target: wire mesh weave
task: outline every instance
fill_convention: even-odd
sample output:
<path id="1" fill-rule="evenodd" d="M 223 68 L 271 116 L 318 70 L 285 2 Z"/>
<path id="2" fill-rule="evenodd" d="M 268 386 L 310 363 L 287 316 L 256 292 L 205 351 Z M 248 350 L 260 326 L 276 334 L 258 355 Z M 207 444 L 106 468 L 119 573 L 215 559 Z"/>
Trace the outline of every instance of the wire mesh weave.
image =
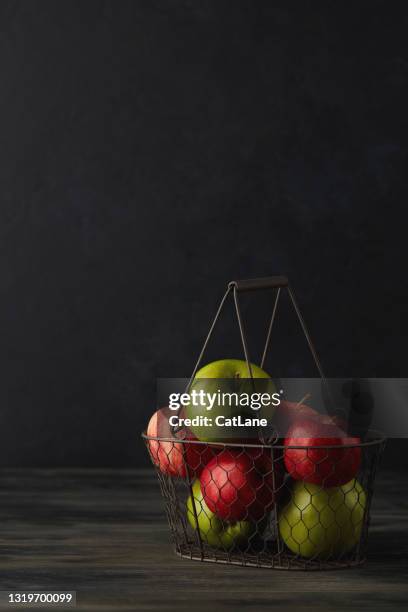
<path id="1" fill-rule="evenodd" d="M 180 556 L 199 560 L 280 569 L 331 569 L 358 565 L 365 561 L 368 528 L 375 473 L 384 444 L 384 439 L 374 438 L 362 443 L 338 447 L 328 446 L 241 445 L 152 438 L 144 435 L 152 461 L 156 467 L 170 527 L 176 551 Z M 354 476 L 350 478 L 350 466 L 354 466 Z"/>
<path id="2" fill-rule="evenodd" d="M 317 439 L 316 446 L 285 444 L 284 440 L 271 437 L 256 444 L 210 442 L 184 439 L 185 432 L 173 428 L 173 438 L 156 437 L 143 434 L 150 456 L 157 472 L 176 552 L 183 557 L 204 561 L 270 568 L 300 570 L 329 569 L 359 565 L 365 561 L 370 510 L 376 471 L 385 442 L 381 436 L 368 433 L 364 439 L 354 438 L 342 439 L 338 445 L 322 438 Z M 217 311 L 190 380 L 191 385 L 228 295 L 233 295 L 242 344 L 249 375 L 253 378 L 238 296 L 239 291 L 270 288 L 277 289 L 261 362 L 263 368 L 269 346 L 281 289 L 287 290 L 321 379 L 325 381 L 321 365 L 293 293 L 285 276 L 230 283 Z"/>

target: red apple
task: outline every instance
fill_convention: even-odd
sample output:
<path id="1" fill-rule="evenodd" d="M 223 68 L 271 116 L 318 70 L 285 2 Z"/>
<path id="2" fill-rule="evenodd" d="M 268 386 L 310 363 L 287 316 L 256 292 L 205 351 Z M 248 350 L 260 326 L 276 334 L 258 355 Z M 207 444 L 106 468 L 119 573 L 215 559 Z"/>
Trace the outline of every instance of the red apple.
<path id="1" fill-rule="evenodd" d="M 299 446 L 303 448 L 284 448 L 284 461 L 287 471 L 294 479 L 321 485 L 325 487 L 339 486 L 348 482 L 356 476 L 361 462 L 361 447 L 347 447 L 347 445 L 360 443 L 360 439 L 355 437 L 348 437 L 333 420 L 323 417 L 311 419 L 299 419 L 289 430 L 284 442 L 284 446 Z M 311 446 L 316 446 L 321 448 L 308 448 Z M 329 448 L 332 446 L 338 446 L 338 448 Z"/>
<path id="2" fill-rule="evenodd" d="M 262 449 L 232 449 L 225 449 L 210 461 L 202 471 L 200 479 L 201 489 L 205 502 L 211 511 L 215 513 L 221 519 L 232 522 L 246 520 L 259 520 L 271 509 L 277 497 L 278 490 L 282 482 L 282 475 L 277 465 L 273 466 L 269 454 Z"/>
<path id="3" fill-rule="evenodd" d="M 323 416 L 319 415 L 319 419 L 323 422 L 329 423 L 334 425 L 338 427 L 340 429 L 341 433 L 344 437 L 347 430 L 347 424 L 346 419 L 340 416 L 334 415 L 329 415 Z"/>
<path id="4" fill-rule="evenodd" d="M 206 463 L 212 459 L 218 450 L 217 447 L 211 446 L 207 443 L 200 444 L 190 430 L 186 431 L 185 439 L 189 441 L 183 443 L 178 441 L 174 436 L 169 423 L 169 417 L 174 413 L 167 407 L 160 409 L 152 415 L 147 428 L 147 436 L 175 439 L 166 441 L 160 440 L 148 440 L 148 446 L 153 463 L 160 469 L 160 471 L 171 476 L 186 478 L 187 474 L 186 465 L 186 460 L 190 472 L 190 476 L 199 476 Z M 197 445 L 191 442 L 197 440 Z M 185 453 L 185 457 L 183 457 L 183 448 Z"/>
<path id="5" fill-rule="evenodd" d="M 181 476 L 185 470 L 182 451 L 182 447 L 180 443 L 169 441 L 148 440 L 148 446 L 153 463 L 164 473 L 175 476 L 177 475 Z M 169 408 L 161 408 L 152 415 L 147 428 L 147 436 L 166 438 L 173 438 L 168 419 L 171 415 Z"/>
<path id="6" fill-rule="evenodd" d="M 219 453 L 222 447 L 221 447 L 207 443 L 200 443 L 191 431 L 188 431 L 187 438 L 190 441 L 185 443 L 187 461 L 190 473 L 190 476 L 199 477 L 202 471 L 208 463 L 210 461 Z M 198 443 L 192 443 L 192 441 L 196 441 Z"/>
<path id="7" fill-rule="evenodd" d="M 313 418 L 318 417 L 318 413 L 312 408 L 305 404 L 283 400 L 282 400 L 276 410 L 276 424 L 277 430 L 280 436 L 284 437 L 287 433 L 289 429 L 298 419 L 303 417 L 308 418 Z"/>

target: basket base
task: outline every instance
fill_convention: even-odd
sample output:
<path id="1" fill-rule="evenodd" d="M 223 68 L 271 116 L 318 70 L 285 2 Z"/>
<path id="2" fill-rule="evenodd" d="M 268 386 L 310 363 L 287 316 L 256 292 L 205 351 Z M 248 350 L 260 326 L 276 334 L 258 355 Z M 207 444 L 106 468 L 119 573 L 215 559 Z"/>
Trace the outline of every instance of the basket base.
<path id="1" fill-rule="evenodd" d="M 293 571 L 330 571 L 342 569 L 346 569 L 360 566 L 365 563 L 366 558 L 337 560 L 338 561 L 325 561 L 302 559 L 283 553 L 274 555 L 274 557 L 266 559 L 261 556 L 245 554 L 240 556 L 239 553 L 235 555 L 221 552 L 212 553 L 211 557 L 205 550 L 202 556 L 195 551 L 176 549 L 176 553 L 180 558 L 196 561 L 210 563 L 217 563 L 245 567 L 251 567 L 267 569 Z"/>

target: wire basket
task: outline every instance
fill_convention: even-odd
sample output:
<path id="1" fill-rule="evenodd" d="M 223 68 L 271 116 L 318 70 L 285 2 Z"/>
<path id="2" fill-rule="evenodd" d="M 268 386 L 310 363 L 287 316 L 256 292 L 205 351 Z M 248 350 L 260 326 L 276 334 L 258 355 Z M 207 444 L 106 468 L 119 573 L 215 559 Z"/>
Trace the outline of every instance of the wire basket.
<path id="1" fill-rule="evenodd" d="M 298 446 L 207 443 L 194 441 L 152 438 L 144 435 L 152 460 L 156 467 L 170 527 L 176 551 L 181 557 L 204 561 L 278 569 L 304 570 L 333 569 L 359 565 L 365 561 L 370 510 L 375 474 L 384 443 L 381 437 L 374 436 L 357 445 L 302 447 Z M 346 464 L 352 469 L 357 463 L 358 468 L 353 478 L 343 483 Z M 164 473 L 158 466 L 162 466 L 166 465 L 179 466 L 179 475 Z"/>
<path id="2" fill-rule="evenodd" d="M 169 525 L 177 554 L 184 558 L 212 562 L 277 569 L 298 570 L 334 569 L 359 565 L 365 561 L 370 512 L 376 470 L 386 441 L 381 435 L 369 431 L 363 438 L 347 438 L 337 445 L 321 437 L 315 445 L 285 444 L 284 440 L 275 438 L 256 443 L 228 442 L 206 442 L 186 438 L 184 430 L 173 430 L 173 437 L 159 437 L 142 434 L 158 476 Z M 267 352 L 281 288 L 286 286 L 320 374 L 324 379 L 322 369 L 291 290 L 283 276 L 230 283 L 208 334 L 190 382 L 194 377 L 227 296 L 233 292 L 245 359 L 251 372 L 247 345 L 238 302 L 238 292 L 262 288 L 275 288 L 277 292 L 262 359 L 262 366 Z"/>

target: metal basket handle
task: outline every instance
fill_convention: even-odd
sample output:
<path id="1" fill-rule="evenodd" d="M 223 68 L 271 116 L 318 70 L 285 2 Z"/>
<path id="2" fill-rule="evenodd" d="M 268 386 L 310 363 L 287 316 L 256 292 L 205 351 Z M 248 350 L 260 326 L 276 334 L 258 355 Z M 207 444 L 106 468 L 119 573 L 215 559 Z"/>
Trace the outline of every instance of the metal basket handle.
<path id="1" fill-rule="evenodd" d="M 227 285 L 233 289 L 235 288 L 239 292 L 268 289 L 281 288 L 287 287 L 289 283 L 287 277 L 283 276 L 274 276 L 268 277 L 232 281 Z"/>
<path id="2" fill-rule="evenodd" d="M 275 319 L 281 290 L 286 288 L 306 339 L 317 369 L 321 378 L 325 381 L 325 378 L 321 364 L 307 328 L 297 303 L 292 289 L 286 276 L 281 275 L 275 276 L 251 279 L 229 281 L 227 290 L 222 299 L 203 345 L 189 383 L 189 387 L 193 381 L 222 310 L 230 293 L 233 293 L 233 295 L 243 349 L 250 377 L 253 378 L 247 342 L 242 318 L 240 308 L 238 294 L 244 292 L 262 290 L 277 289 L 271 317 L 268 328 L 260 367 L 263 368 L 270 343 L 271 334 Z"/>

